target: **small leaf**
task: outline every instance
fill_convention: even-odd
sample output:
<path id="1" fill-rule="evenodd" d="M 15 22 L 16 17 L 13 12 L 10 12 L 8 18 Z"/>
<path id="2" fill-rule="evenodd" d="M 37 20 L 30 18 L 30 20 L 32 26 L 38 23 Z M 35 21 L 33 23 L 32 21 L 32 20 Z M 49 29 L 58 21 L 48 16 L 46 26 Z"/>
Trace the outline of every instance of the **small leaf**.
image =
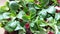
<path id="1" fill-rule="evenodd" d="M 13 22 L 9 22 L 5 27 L 5 28 L 8 32 L 17 31 L 15 30 L 20 30 L 20 25 L 18 21 L 11 21 Z"/>
<path id="2" fill-rule="evenodd" d="M 19 7 L 18 3 L 15 1 L 10 1 L 9 5 L 10 9 L 15 10 L 17 10 Z"/>
<path id="3" fill-rule="evenodd" d="M 32 16 L 36 13 L 36 9 L 32 7 L 29 7 L 30 15 L 31 16 Z"/>
<path id="4" fill-rule="evenodd" d="M 47 10 L 47 12 L 51 14 L 55 14 L 56 10 L 54 6 L 50 6 Z"/>
<path id="5" fill-rule="evenodd" d="M 22 19 L 25 21 L 29 21 L 30 20 L 30 16 L 26 15 L 23 15 Z"/>
<path id="6" fill-rule="evenodd" d="M 23 29 L 24 28 L 19 25 L 21 24 L 17 24 L 17 28 L 16 26 L 15 31 Z"/>
<path id="7" fill-rule="evenodd" d="M 60 19 L 60 13 L 56 13 L 55 15 L 55 19 L 58 20 Z"/>
<path id="8" fill-rule="evenodd" d="M 41 17 L 45 17 L 47 14 L 47 10 L 45 9 L 43 9 L 37 14 Z"/>
<path id="9" fill-rule="evenodd" d="M 40 2 L 41 7 L 45 7 L 49 4 L 49 0 L 44 0 L 46 1 L 42 0 L 39 0 Z"/>
<path id="10" fill-rule="evenodd" d="M 10 8 L 6 6 L 2 6 L 1 8 L 0 6 L 0 12 L 7 12 L 9 9 Z"/>
<path id="11" fill-rule="evenodd" d="M 6 12 L 1 15 L 0 16 L 0 20 L 5 19 L 6 19 L 10 18 L 9 14 L 10 16 L 10 13 Z"/>
<path id="12" fill-rule="evenodd" d="M 10 16 L 10 13 L 6 12 L 7 13 L 3 13 L 3 18 L 6 19 L 10 18 L 9 14 Z"/>
<path id="13" fill-rule="evenodd" d="M 23 15 L 25 14 L 24 11 L 20 11 L 18 15 L 17 14 L 17 18 L 22 19 Z"/>
<path id="14" fill-rule="evenodd" d="M 34 24 L 36 23 L 30 23 L 30 26 L 33 27 L 34 27 Z"/>
<path id="15" fill-rule="evenodd" d="M 11 28 L 15 28 L 16 27 L 18 22 L 16 21 L 11 22 L 10 24 L 8 24 Z"/>
<path id="16" fill-rule="evenodd" d="M 49 21 L 50 23 L 53 19 L 53 17 L 50 17 L 46 19 Z"/>

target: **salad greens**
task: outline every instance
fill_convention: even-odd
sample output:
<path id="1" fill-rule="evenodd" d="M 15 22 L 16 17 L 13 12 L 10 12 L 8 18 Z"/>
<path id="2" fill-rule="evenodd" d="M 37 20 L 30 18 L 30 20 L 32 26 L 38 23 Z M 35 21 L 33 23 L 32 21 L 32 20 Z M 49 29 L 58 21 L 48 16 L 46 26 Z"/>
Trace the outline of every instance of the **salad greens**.
<path id="1" fill-rule="evenodd" d="M 60 34 L 60 1 L 59 3 L 60 0 L 7 0 L 4 6 L 0 6 L 0 27 L 3 28 L 1 27 L 5 28 L 6 31 L 11 32 L 16 31 L 20 31 L 17 33 L 21 34 L 25 34 L 26 33 L 26 34 L 28 33 L 27 32 L 31 32 L 29 33 L 28 34 L 33 34 L 31 33 L 35 34 Z M 57 5 L 57 9 L 56 7 Z M 28 23 L 28 24 L 27 25 L 27 23 Z"/>

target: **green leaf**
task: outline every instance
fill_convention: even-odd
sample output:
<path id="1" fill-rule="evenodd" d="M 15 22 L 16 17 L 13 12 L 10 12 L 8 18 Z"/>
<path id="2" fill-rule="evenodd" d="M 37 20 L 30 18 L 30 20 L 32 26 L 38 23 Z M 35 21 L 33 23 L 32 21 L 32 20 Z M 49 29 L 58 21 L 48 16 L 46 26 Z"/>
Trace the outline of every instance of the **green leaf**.
<path id="1" fill-rule="evenodd" d="M 9 32 L 13 32 L 15 30 L 9 27 L 10 26 L 5 26 L 5 30 L 7 30 Z"/>
<path id="2" fill-rule="evenodd" d="M 22 19 L 22 18 L 25 13 L 24 11 L 20 11 L 18 15 L 17 14 L 17 18 Z"/>
<path id="3" fill-rule="evenodd" d="M 41 7 L 45 7 L 49 4 L 49 0 L 44 0 L 46 1 L 42 0 L 39 0 L 40 2 Z"/>
<path id="4" fill-rule="evenodd" d="M 36 9 L 32 7 L 29 7 L 30 17 L 30 19 L 34 18 L 36 14 Z"/>
<path id="5" fill-rule="evenodd" d="M 8 24 L 11 28 L 15 28 L 16 27 L 18 22 L 14 21 L 12 22 L 9 24 Z"/>
<path id="6" fill-rule="evenodd" d="M 34 4 L 35 9 L 40 9 L 40 6 L 35 4 L 35 6 Z"/>
<path id="7" fill-rule="evenodd" d="M 34 0 L 25 0 L 28 2 L 34 2 Z"/>
<path id="8" fill-rule="evenodd" d="M 30 15 L 31 16 L 35 15 L 36 11 L 37 10 L 33 7 L 29 7 Z"/>
<path id="9" fill-rule="evenodd" d="M 34 31 L 34 34 L 47 34 L 46 31 L 45 32 L 43 28 L 40 28 L 40 31 Z"/>
<path id="10" fill-rule="evenodd" d="M 53 17 L 50 17 L 46 19 L 49 21 L 50 23 L 53 19 Z"/>
<path id="11" fill-rule="evenodd" d="M 2 28 L 2 26 L 3 26 L 1 22 L 0 23 L 0 28 Z"/>
<path id="12" fill-rule="evenodd" d="M 46 17 L 47 13 L 47 10 L 45 9 L 41 9 L 43 10 L 39 11 L 38 15 L 41 17 L 44 17 L 42 18 Z"/>
<path id="13" fill-rule="evenodd" d="M 58 34 L 59 30 L 58 31 L 57 25 L 54 25 L 55 29 L 55 34 Z"/>
<path id="14" fill-rule="evenodd" d="M 10 9 L 6 6 L 1 6 L 3 7 L 0 7 L 1 12 L 4 12 L 9 10 Z"/>
<path id="15" fill-rule="evenodd" d="M 4 19 L 3 18 L 2 14 L 1 16 L 0 14 L 0 20 Z"/>
<path id="16" fill-rule="evenodd" d="M 11 17 L 9 15 L 11 14 L 8 12 L 6 12 L 1 15 L 0 16 L 0 20 L 5 19 L 7 19 Z"/>
<path id="17" fill-rule="evenodd" d="M 11 18 L 12 17 L 15 17 L 16 15 L 17 10 L 10 10 L 11 15 L 10 13 Z"/>
<path id="18" fill-rule="evenodd" d="M 29 24 L 31 25 L 29 26 L 34 27 L 34 24 L 36 23 L 33 22 Z"/>
<path id="19" fill-rule="evenodd" d="M 15 10 L 17 10 L 19 7 L 18 3 L 15 1 L 10 1 L 9 5 L 10 9 Z"/>
<path id="20" fill-rule="evenodd" d="M 50 6 L 47 10 L 47 12 L 51 14 L 55 14 L 56 10 L 54 6 Z"/>
<path id="21" fill-rule="evenodd" d="M 30 16 L 26 15 L 23 15 L 22 19 L 25 21 L 29 21 L 30 20 Z"/>
<path id="22" fill-rule="evenodd" d="M 19 30 L 23 30 L 23 27 L 20 26 L 20 23 L 18 23 L 15 29 L 15 31 Z"/>
<path id="23" fill-rule="evenodd" d="M 8 32 L 17 31 L 15 30 L 20 30 L 20 25 L 18 21 L 11 21 L 13 22 L 9 22 L 5 27 L 5 28 Z M 11 30 L 10 31 L 10 29 L 11 29 Z"/>
<path id="24" fill-rule="evenodd" d="M 58 0 L 52 0 L 54 3 L 54 5 L 58 4 L 57 1 Z"/>
<path id="25" fill-rule="evenodd" d="M 47 25 L 48 24 L 42 23 L 41 22 L 40 26 L 43 27 Z"/>
<path id="26" fill-rule="evenodd" d="M 55 15 L 55 19 L 58 20 L 60 19 L 60 13 L 56 13 Z"/>
<path id="27" fill-rule="evenodd" d="M 10 18 L 9 14 L 10 16 L 10 13 L 8 12 L 4 13 L 3 14 L 3 18 L 6 19 Z"/>

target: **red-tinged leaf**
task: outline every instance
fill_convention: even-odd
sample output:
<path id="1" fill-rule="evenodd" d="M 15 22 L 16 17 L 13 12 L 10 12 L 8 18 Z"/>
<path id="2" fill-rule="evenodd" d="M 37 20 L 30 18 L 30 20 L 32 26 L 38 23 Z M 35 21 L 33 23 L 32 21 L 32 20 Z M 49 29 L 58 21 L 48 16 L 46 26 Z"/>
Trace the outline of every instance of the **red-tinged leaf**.
<path id="1" fill-rule="evenodd" d="M 56 13 L 59 13 L 60 11 L 60 6 L 55 6 L 56 10 Z"/>
<path id="2" fill-rule="evenodd" d="M 54 32 L 49 31 L 48 34 L 54 34 Z"/>
<path id="3" fill-rule="evenodd" d="M 25 26 L 26 29 L 29 29 L 30 27 L 29 23 L 26 23 Z"/>
<path id="4" fill-rule="evenodd" d="M 60 0 L 57 0 L 58 4 L 60 4 Z"/>
<path id="5" fill-rule="evenodd" d="M 5 31 L 4 34 L 9 34 L 9 32 Z"/>
<path id="6" fill-rule="evenodd" d="M 10 34 L 17 34 L 19 32 L 17 31 L 13 31 L 15 32 L 11 32 Z"/>

